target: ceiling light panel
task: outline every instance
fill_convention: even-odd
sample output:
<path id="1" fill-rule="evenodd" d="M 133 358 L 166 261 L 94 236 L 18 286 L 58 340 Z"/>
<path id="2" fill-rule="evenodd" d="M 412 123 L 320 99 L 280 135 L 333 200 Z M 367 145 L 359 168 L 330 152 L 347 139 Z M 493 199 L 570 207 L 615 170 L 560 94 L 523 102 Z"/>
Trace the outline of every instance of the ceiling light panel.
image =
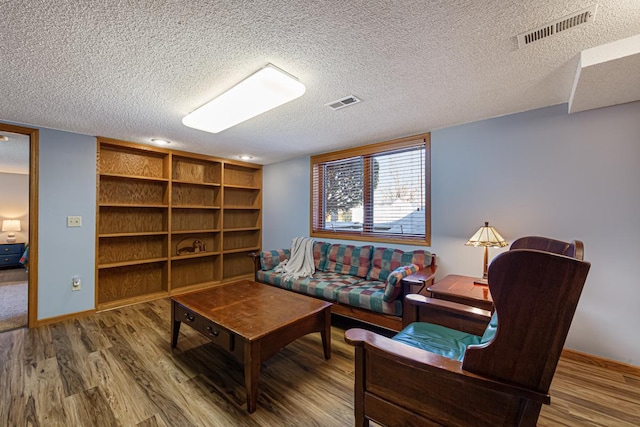
<path id="1" fill-rule="evenodd" d="M 182 121 L 184 125 L 211 133 L 217 133 L 295 99 L 303 95 L 306 89 L 304 85 L 292 76 L 269 63 L 263 68 L 242 81 L 216 98 L 184 117 Z"/>

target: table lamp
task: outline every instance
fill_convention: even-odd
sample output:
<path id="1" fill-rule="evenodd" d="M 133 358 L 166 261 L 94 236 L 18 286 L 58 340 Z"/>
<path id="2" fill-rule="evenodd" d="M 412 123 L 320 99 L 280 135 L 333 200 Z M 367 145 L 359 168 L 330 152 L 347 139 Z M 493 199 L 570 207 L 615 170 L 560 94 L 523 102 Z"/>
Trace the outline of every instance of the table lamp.
<path id="1" fill-rule="evenodd" d="M 7 236 L 7 243 L 16 243 L 16 238 L 15 231 L 21 231 L 20 220 L 2 220 L 2 232 L 9 232 Z"/>
<path id="2" fill-rule="evenodd" d="M 481 285 L 486 285 L 488 284 L 487 280 L 488 274 L 487 275 L 488 261 L 488 247 L 503 247 L 509 245 L 494 227 L 490 226 L 488 222 L 485 222 L 483 226 L 464 244 L 468 246 L 484 247 L 484 252 L 483 275 L 482 279 L 474 281 L 474 284 Z"/>

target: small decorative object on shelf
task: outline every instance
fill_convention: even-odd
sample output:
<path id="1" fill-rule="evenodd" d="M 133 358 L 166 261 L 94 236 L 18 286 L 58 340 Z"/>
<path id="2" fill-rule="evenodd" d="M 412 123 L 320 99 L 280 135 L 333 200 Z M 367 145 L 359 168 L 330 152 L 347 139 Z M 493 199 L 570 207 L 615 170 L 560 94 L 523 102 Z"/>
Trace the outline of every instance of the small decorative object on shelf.
<path id="1" fill-rule="evenodd" d="M 206 251 L 206 247 L 202 240 L 189 238 L 185 238 L 178 242 L 176 250 L 178 255 L 184 255 L 197 253 Z M 189 241 L 191 243 L 189 246 Z"/>

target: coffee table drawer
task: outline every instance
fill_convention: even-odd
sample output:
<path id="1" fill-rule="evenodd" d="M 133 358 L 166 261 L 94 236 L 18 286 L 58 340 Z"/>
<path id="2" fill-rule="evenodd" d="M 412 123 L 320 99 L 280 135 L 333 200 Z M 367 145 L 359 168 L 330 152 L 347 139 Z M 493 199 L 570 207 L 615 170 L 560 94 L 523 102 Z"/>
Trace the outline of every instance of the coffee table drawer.
<path id="1" fill-rule="evenodd" d="M 215 323 L 186 308 L 180 304 L 176 304 L 174 321 L 181 321 L 186 324 L 187 324 L 211 340 L 211 341 L 225 350 L 231 352 L 233 351 L 233 335 L 227 330 L 221 327 Z"/>

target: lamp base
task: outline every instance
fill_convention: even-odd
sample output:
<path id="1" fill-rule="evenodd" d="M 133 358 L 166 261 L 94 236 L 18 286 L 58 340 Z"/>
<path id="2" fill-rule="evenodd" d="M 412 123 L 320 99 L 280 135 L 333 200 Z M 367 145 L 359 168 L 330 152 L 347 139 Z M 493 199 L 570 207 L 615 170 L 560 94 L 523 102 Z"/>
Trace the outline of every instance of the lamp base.
<path id="1" fill-rule="evenodd" d="M 15 243 L 16 241 L 16 237 L 15 233 L 9 233 L 6 240 L 7 240 L 7 243 Z"/>

